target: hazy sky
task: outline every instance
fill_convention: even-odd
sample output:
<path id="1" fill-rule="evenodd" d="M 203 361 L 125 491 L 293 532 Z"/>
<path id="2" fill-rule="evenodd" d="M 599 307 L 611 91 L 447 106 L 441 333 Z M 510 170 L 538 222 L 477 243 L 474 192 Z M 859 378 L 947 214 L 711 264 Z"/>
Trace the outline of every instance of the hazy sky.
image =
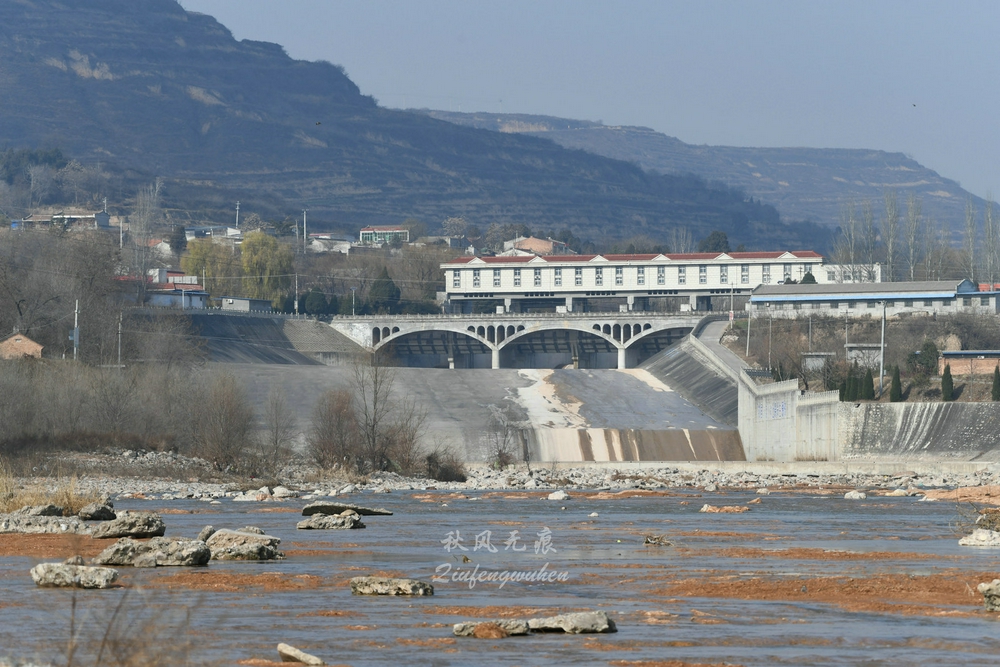
<path id="1" fill-rule="evenodd" d="M 212 14 L 237 37 L 280 43 L 292 57 L 342 64 L 360 89 L 388 107 L 425 107 L 447 110 L 531 113 L 600 121 L 610 125 L 642 125 L 695 144 L 869 148 L 903 152 L 981 196 L 1000 190 L 1000 2 L 781 1 L 559 0 L 180 0 L 185 9 Z"/>

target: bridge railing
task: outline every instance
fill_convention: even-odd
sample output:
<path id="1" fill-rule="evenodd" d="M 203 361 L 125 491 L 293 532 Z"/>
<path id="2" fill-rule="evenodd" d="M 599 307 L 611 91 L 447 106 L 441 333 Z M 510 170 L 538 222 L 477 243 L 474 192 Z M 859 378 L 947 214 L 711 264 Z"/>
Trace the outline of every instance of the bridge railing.
<path id="1" fill-rule="evenodd" d="M 387 319 L 421 321 L 443 320 L 447 321 L 480 319 L 485 320 L 509 320 L 513 321 L 529 319 L 605 319 L 609 318 L 622 319 L 672 319 L 676 318 L 699 319 L 704 315 L 698 314 L 658 312 L 654 311 L 631 311 L 627 312 L 608 311 L 604 312 L 580 312 L 558 313 L 545 312 L 537 313 L 483 313 L 399 315 L 369 315 L 359 316 L 337 315 L 329 319 L 335 322 L 369 322 Z"/>

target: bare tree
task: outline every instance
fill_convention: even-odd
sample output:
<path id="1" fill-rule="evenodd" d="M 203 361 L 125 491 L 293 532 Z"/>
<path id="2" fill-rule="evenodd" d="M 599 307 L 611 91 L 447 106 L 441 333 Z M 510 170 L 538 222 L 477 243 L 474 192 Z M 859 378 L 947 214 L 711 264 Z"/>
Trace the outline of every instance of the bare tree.
<path id="1" fill-rule="evenodd" d="M 875 220 L 875 216 L 871 201 L 865 198 L 862 203 L 859 240 L 859 245 L 861 265 L 860 270 L 860 279 L 865 282 L 875 282 L 876 274 L 875 268 L 877 264 L 877 248 L 878 230 Z"/>
<path id="2" fill-rule="evenodd" d="M 895 189 L 889 189 L 884 194 L 884 204 L 885 216 L 882 231 L 882 239 L 885 250 L 885 270 L 882 276 L 883 281 L 894 281 L 897 270 L 897 261 L 900 220 L 897 197 Z"/>
<path id="3" fill-rule="evenodd" d="M 389 365 L 390 354 L 385 347 L 364 358 L 357 359 L 353 366 L 355 398 L 361 445 L 358 466 L 360 472 L 387 469 L 390 463 L 389 452 L 392 445 L 393 410 L 392 389 L 395 379 L 395 369 Z"/>
<path id="4" fill-rule="evenodd" d="M 307 439 L 310 456 L 321 468 L 330 469 L 338 466 L 343 469 L 353 468 L 359 452 L 360 435 L 354 408 L 354 398 L 351 392 L 344 390 L 330 390 L 321 395 L 314 408 L 309 433 Z"/>
<path id="5" fill-rule="evenodd" d="M 966 277 L 974 282 L 976 281 L 978 232 L 978 227 L 976 215 L 975 205 L 971 196 L 967 200 L 965 210 L 965 222 L 963 232 L 963 236 L 965 255 L 965 265 Z"/>
<path id="6" fill-rule="evenodd" d="M 670 229 L 668 236 L 668 246 L 672 252 L 681 254 L 693 252 L 695 248 L 694 240 L 689 228 L 685 227 L 676 226 Z"/>
<path id="7" fill-rule="evenodd" d="M 998 226 L 1000 220 L 996 214 L 991 194 L 988 194 L 986 202 L 983 225 L 984 235 L 982 252 L 985 276 L 991 286 L 996 285 L 1000 269 L 1000 230 Z"/>
<path id="8" fill-rule="evenodd" d="M 264 431 L 261 441 L 261 462 L 268 471 L 276 472 L 287 458 L 296 435 L 295 420 L 283 393 L 278 387 L 272 387 L 265 402 L 263 419 Z"/>
<path id="9" fill-rule="evenodd" d="M 906 216 L 904 227 L 904 245 L 903 249 L 909 281 L 915 280 L 916 271 L 921 259 L 921 254 L 923 223 L 921 212 L 921 202 L 911 193 L 908 198 Z"/>
<path id="10" fill-rule="evenodd" d="M 487 461 L 492 465 L 501 469 L 506 467 L 518 460 L 517 446 L 518 442 L 518 435 L 517 424 L 510 404 L 502 406 L 489 405 L 490 415 L 487 425 L 487 440 L 488 444 Z"/>
<path id="11" fill-rule="evenodd" d="M 840 281 L 845 279 L 844 272 L 849 277 L 851 282 L 858 282 L 861 276 L 858 265 L 861 254 L 861 228 L 856 213 L 854 201 L 850 201 L 841 209 L 840 218 L 840 229 L 841 233 L 834 245 L 834 255 L 836 262 L 842 266 Z"/>
<path id="12" fill-rule="evenodd" d="M 146 279 L 151 263 L 151 254 L 149 244 L 155 226 L 161 222 L 162 214 L 160 207 L 160 200 L 162 180 L 158 178 L 155 183 L 140 189 L 136 197 L 135 207 L 129 221 L 129 235 L 133 251 L 133 263 L 132 270 L 137 283 L 137 303 L 141 305 L 145 300 Z"/>
<path id="13" fill-rule="evenodd" d="M 464 237 L 466 234 L 469 227 L 469 223 L 464 217 L 458 216 L 460 217 L 450 217 L 443 221 L 442 228 L 445 234 L 450 237 Z"/>
<path id="14" fill-rule="evenodd" d="M 244 460 L 244 451 L 254 445 L 254 412 L 242 384 L 233 375 L 221 374 L 214 379 L 195 419 L 196 423 L 195 442 L 200 454 L 221 469 L 239 469 Z"/>

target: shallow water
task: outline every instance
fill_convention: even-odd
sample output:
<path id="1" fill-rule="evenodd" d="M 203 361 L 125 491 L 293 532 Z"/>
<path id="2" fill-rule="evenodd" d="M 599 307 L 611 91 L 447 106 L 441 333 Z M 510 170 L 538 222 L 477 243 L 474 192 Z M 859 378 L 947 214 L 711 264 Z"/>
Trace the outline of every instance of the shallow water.
<path id="1" fill-rule="evenodd" d="M 521 493 L 469 493 L 469 500 L 428 491 L 434 502 L 420 502 L 423 492 L 351 496 L 349 502 L 391 508 L 394 517 L 365 517 L 366 530 L 296 531 L 302 501 L 209 504 L 196 501 L 118 501 L 118 509 L 185 510 L 191 514 L 165 514 L 169 535 L 193 536 L 206 524 L 233 529 L 252 524 L 280 538 L 288 559 L 264 563 L 213 563 L 207 568 L 122 569 L 124 589 L 78 592 L 76 621 L 84 644 L 103 634 L 108 618 L 124 594 L 129 596 L 119 617 L 135 624 L 125 634 L 147 646 L 163 645 L 163 652 L 193 638 L 198 664 L 235 664 L 250 659 L 277 660 L 276 643 L 288 643 L 340 665 L 440 665 L 507 664 L 530 665 L 634 664 L 657 660 L 754 665 L 934 665 L 1000 664 L 996 616 L 982 611 L 982 597 L 973 590 L 984 574 L 1000 577 L 999 550 L 958 547 L 954 526 L 959 519 L 955 504 L 894 497 L 845 502 L 840 496 L 773 494 L 744 514 L 699 514 L 701 504 L 737 505 L 757 497 L 748 493 L 700 494 L 596 500 L 579 496 L 560 503 Z M 39 558 L 0 557 L 0 655 L 58 660 L 68 637 L 73 593 L 34 587 L 27 571 Z M 551 612 L 605 609 L 617 620 L 619 633 L 593 636 L 537 635 L 496 640 L 454 638 L 450 626 L 457 621 L 493 619 L 506 607 L 524 607 Z M 547 563 L 549 570 L 568 573 L 568 581 L 550 583 L 436 582 L 433 598 L 372 598 L 351 596 L 349 577 L 378 572 L 430 580 L 443 563 L 462 570 L 535 570 Z M 950 575 L 948 600 L 927 599 L 919 590 L 882 599 L 879 585 L 920 586 L 925 575 Z M 858 589 L 857 606 L 850 597 L 809 597 L 825 577 L 872 578 Z M 733 597 L 684 589 L 687 582 L 741 583 L 754 577 L 762 582 Z M 643 534 L 667 534 L 676 547 L 643 546 Z M 535 554 L 534 542 L 545 527 L 551 529 L 551 551 Z M 444 550 L 448 531 L 459 531 L 468 551 Z M 475 548 L 475 536 L 489 529 L 495 553 Z M 794 579 L 791 594 L 764 594 L 769 585 Z M 518 530 L 523 552 L 515 553 L 503 546 L 511 531 Z M 915 575 L 887 584 L 873 578 L 880 575 Z M 800 550 L 857 551 L 860 556 Z M 189 626 L 180 616 L 191 613 Z"/>

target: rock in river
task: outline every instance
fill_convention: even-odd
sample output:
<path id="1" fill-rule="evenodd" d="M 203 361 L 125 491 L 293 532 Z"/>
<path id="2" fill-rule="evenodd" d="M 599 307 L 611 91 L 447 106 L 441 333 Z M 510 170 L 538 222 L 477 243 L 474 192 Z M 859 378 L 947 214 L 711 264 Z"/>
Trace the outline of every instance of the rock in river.
<path id="1" fill-rule="evenodd" d="M 573 634 L 588 633 L 612 633 L 617 631 L 614 621 L 603 611 L 595 611 L 591 612 L 582 612 L 559 615 L 550 617 L 528 619 L 528 625 L 531 630 L 537 632 L 556 632 L 560 631 Z"/>
<path id="2" fill-rule="evenodd" d="M 485 633 L 476 631 L 486 626 L 496 626 L 509 636 L 520 635 L 525 635 L 529 633 L 529 627 L 526 621 L 514 619 L 500 619 L 500 620 L 477 622 L 468 622 L 456 623 L 453 627 L 453 634 L 457 636 L 469 637 L 467 636 L 480 637 Z"/>
<path id="3" fill-rule="evenodd" d="M 981 583 L 977 586 L 977 590 L 984 596 L 985 606 L 986 611 L 1000 611 L 1000 579 L 995 579 L 991 582 L 987 583 Z"/>
<path id="4" fill-rule="evenodd" d="M 157 513 L 149 511 L 135 511 L 127 510 L 117 514 L 116 519 L 99 524 L 93 531 L 92 535 L 96 538 L 119 538 L 123 537 L 144 538 L 162 536 L 165 532 L 165 524 Z"/>
<path id="5" fill-rule="evenodd" d="M 308 654 L 296 648 L 280 642 L 277 646 L 277 650 L 282 662 L 299 663 L 309 665 L 325 665 L 326 663 L 318 657 Z"/>
<path id="6" fill-rule="evenodd" d="M 105 589 L 111 587 L 118 578 L 118 571 L 112 568 L 85 566 L 61 563 L 42 563 L 31 569 L 31 577 L 38 586 L 47 587 L 72 587 L 88 589 Z"/>
<path id="7" fill-rule="evenodd" d="M 296 528 L 301 530 L 318 529 L 316 530 L 337 529 L 361 529 L 366 527 L 357 514 L 352 512 L 334 516 L 317 513 L 304 520 L 297 523 Z"/>
<path id="8" fill-rule="evenodd" d="M 92 531 L 89 526 L 79 519 L 74 517 L 56 517 L 8 514 L 0 516 L 0 534 L 7 533 L 34 534 L 88 534 Z"/>
<path id="9" fill-rule="evenodd" d="M 97 565 L 107 565 L 149 567 L 189 566 L 206 566 L 211 558 L 211 551 L 204 541 L 173 537 L 155 537 L 148 541 L 142 542 L 127 538 L 122 538 L 95 557 L 92 562 Z"/>
<path id="10" fill-rule="evenodd" d="M 359 595 L 405 595 L 426 596 L 433 595 L 434 589 L 432 585 L 415 579 L 394 578 L 371 576 L 363 576 L 350 579 L 352 594 Z"/>
<path id="11" fill-rule="evenodd" d="M 79 518 L 88 521 L 108 521 L 116 519 L 117 515 L 110 504 L 94 503 L 90 503 L 82 508 L 78 513 Z"/>
<path id="12" fill-rule="evenodd" d="M 51 504 L 45 504 L 47 505 L 27 506 L 23 507 L 13 513 L 17 515 L 37 516 L 52 517 L 63 517 L 65 513 L 64 507 Z"/>
<path id="13" fill-rule="evenodd" d="M 844 499 L 851 500 L 863 500 L 867 499 L 867 495 L 864 491 L 853 490 L 848 492 L 844 494 Z"/>
<path id="14" fill-rule="evenodd" d="M 970 535 L 960 539 L 959 545 L 964 546 L 989 547 L 1000 547 L 1000 532 L 978 528 Z"/>
<path id="15" fill-rule="evenodd" d="M 382 515 L 391 516 L 393 512 L 380 508 L 368 508 L 346 503 L 338 503 L 327 501 L 316 501 L 305 506 L 302 511 L 302 516 L 310 516 L 315 514 L 338 515 L 348 510 L 352 510 L 358 514 L 364 516 Z"/>
<path id="16" fill-rule="evenodd" d="M 207 541 L 212 560 L 271 560 L 285 557 L 277 548 L 281 538 L 270 536 L 225 529 L 221 529 L 212 534 Z"/>

